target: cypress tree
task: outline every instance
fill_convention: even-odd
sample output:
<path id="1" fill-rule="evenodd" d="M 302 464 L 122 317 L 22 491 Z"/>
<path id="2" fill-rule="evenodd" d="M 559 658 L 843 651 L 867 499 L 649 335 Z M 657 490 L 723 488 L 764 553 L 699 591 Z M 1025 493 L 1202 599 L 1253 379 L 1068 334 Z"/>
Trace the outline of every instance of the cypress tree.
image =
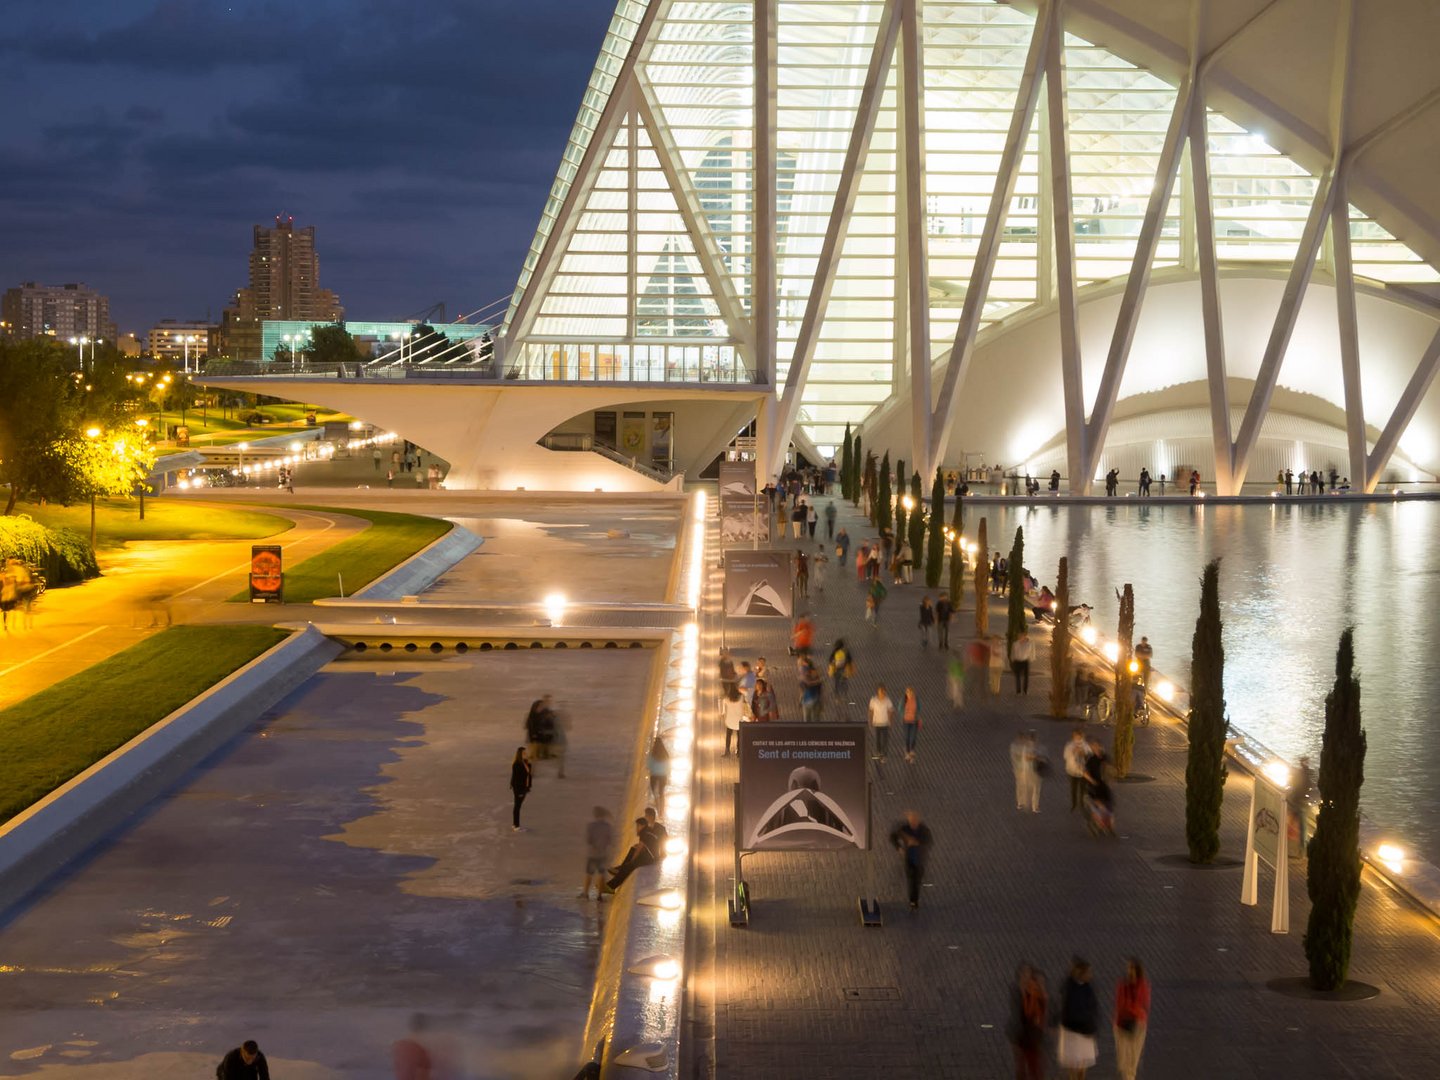
<path id="1" fill-rule="evenodd" d="M 914 507 L 909 517 L 907 538 L 912 551 L 914 573 L 918 576 L 922 570 L 924 561 L 925 523 L 923 502 L 921 496 L 921 481 L 918 473 L 912 473 L 910 493 Z"/>
<path id="2" fill-rule="evenodd" d="M 895 532 L 896 538 L 895 549 L 897 556 L 902 541 L 906 538 L 907 512 L 904 505 L 905 485 L 903 460 L 897 461 L 895 490 L 897 494 L 895 502 Z"/>
<path id="3" fill-rule="evenodd" d="M 1344 629 L 1338 646 L 1335 685 L 1326 699 L 1326 716 L 1318 781 L 1320 804 L 1315 832 L 1309 847 L 1306 888 L 1312 905 L 1304 938 L 1304 950 L 1308 961 L 1311 987 L 1320 991 L 1339 990 L 1346 982 L 1352 947 L 1354 918 L 1360 887 L 1359 826 L 1359 796 L 1363 780 L 1367 738 L 1361 722 L 1360 685 L 1354 674 L 1353 627 Z"/>
<path id="4" fill-rule="evenodd" d="M 1118 630 L 1119 656 L 1115 671 L 1115 725 L 1112 750 L 1112 759 L 1118 776 L 1123 778 L 1128 775 L 1133 759 L 1135 710 L 1134 705 L 1134 690 L 1135 676 L 1132 671 L 1134 619 L 1134 596 L 1132 584 L 1125 583 L 1121 599 Z"/>
<path id="5" fill-rule="evenodd" d="M 988 607 L 989 591 L 988 576 L 987 519 L 982 517 L 979 524 L 974 578 L 976 595 L 975 612 L 976 635 L 982 638 L 988 636 Z"/>
<path id="6" fill-rule="evenodd" d="M 1059 561 L 1055 609 L 1056 622 L 1051 642 L 1051 675 L 1050 716 L 1062 719 L 1068 715 L 1071 698 L 1071 628 L 1068 614 L 1069 602 L 1068 558 L 1062 556 Z"/>
<path id="7" fill-rule="evenodd" d="M 957 539 L 961 533 L 963 528 L 963 497 L 957 484 L 955 495 L 955 501 L 950 526 Z"/>
<path id="8" fill-rule="evenodd" d="M 890 529 L 893 523 L 893 501 L 891 487 L 891 472 L 888 451 L 886 451 L 882 460 L 879 471 L 879 484 L 876 509 L 877 525 L 882 531 Z"/>
<path id="9" fill-rule="evenodd" d="M 854 439 L 854 447 L 852 457 L 852 466 L 853 472 L 851 484 L 851 501 L 858 508 L 864 493 L 868 475 L 869 465 L 868 459 L 862 455 L 862 436 L 857 432 Z"/>
<path id="10" fill-rule="evenodd" d="M 1008 572 L 1009 586 L 1006 639 L 1007 659 L 1014 642 L 1027 633 L 1027 628 L 1024 579 L 1024 547 L 1023 528 L 1017 527 L 1009 559 Z"/>
<path id="11" fill-rule="evenodd" d="M 1191 704 L 1187 725 L 1188 749 L 1186 772 L 1186 835 L 1191 862 L 1210 863 L 1219 851 L 1219 826 L 1225 779 L 1224 744 L 1227 726 L 1223 682 L 1224 653 L 1218 594 L 1219 559 L 1208 563 L 1203 573 L 1200 609 L 1192 642 Z"/>
<path id="12" fill-rule="evenodd" d="M 866 459 L 863 480 L 863 491 L 867 516 L 872 526 L 876 524 L 878 517 L 878 482 L 877 467 L 873 452 L 869 452 Z"/>
<path id="13" fill-rule="evenodd" d="M 932 485 L 925 570 L 925 579 L 928 588 L 937 588 L 940 582 L 944 561 L 944 482 L 942 470 L 937 466 Z"/>
<path id="14" fill-rule="evenodd" d="M 851 499 L 851 491 L 853 460 L 853 439 L 849 423 L 847 422 L 844 432 L 841 455 L 840 468 L 840 482 L 842 499 Z"/>

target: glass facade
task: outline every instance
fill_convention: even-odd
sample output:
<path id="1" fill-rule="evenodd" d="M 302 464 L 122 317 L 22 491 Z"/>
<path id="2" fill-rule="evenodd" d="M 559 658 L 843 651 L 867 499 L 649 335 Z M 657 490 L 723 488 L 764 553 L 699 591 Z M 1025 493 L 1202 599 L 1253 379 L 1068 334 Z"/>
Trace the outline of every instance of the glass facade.
<path id="1" fill-rule="evenodd" d="M 661 0 L 633 58 L 635 77 L 614 96 L 615 77 L 647 5 L 622 0 L 507 317 L 511 378 L 742 381 L 755 378 L 752 312 L 755 273 L 756 61 L 754 0 Z M 951 347 L 970 280 L 1034 28 L 1034 16 L 994 0 L 928 0 L 921 10 L 924 231 L 931 361 Z M 782 384 L 797 348 L 885 7 L 874 0 L 775 0 L 775 380 Z M 833 270 L 831 298 L 816 332 L 798 422 L 818 447 L 827 448 L 893 393 L 908 361 L 898 51 L 886 65 L 874 128 Z M 1068 33 L 1063 50 L 1067 130 L 1077 282 L 1082 287 L 1129 274 L 1177 93 L 1174 85 Z M 1222 267 L 1290 266 L 1317 188 L 1317 179 L 1269 146 L 1264 138 L 1211 111 L 1207 129 L 1217 253 Z M 1054 300 L 1049 110 L 1043 93 L 1021 160 L 981 318 L 982 328 Z M 1355 273 L 1378 283 L 1435 282 L 1440 274 L 1355 208 L 1350 209 Z M 1154 266 L 1195 269 L 1194 210 L 1187 160 L 1173 189 L 1154 259 Z M 579 165 L 608 103 L 610 139 L 584 176 Z M 576 183 L 586 195 L 569 221 L 558 222 L 559 206 Z"/>

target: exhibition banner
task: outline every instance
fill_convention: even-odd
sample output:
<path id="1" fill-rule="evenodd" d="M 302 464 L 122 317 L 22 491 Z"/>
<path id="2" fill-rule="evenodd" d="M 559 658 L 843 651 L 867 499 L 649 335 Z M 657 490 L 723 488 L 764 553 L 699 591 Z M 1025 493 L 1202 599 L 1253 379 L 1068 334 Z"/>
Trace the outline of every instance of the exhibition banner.
<path id="1" fill-rule="evenodd" d="M 793 613 L 791 554 L 787 551 L 764 550 L 756 551 L 735 550 L 725 553 L 724 605 L 726 617 L 769 617 L 790 618 Z"/>
<path id="2" fill-rule="evenodd" d="M 756 491 L 754 462 L 721 462 L 718 467 L 718 483 L 719 493 L 722 499 L 726 496 L 752 496 Z"/>
<path id="3" fill-rule="evenodd" d="M 740 820 L 735 828 L 743 851 L 802 851 L 867 849 L 869 842 L 868 785 L 866 755 L 866 724 L 819 724 L 745 723 L 739 731 Z"/>
<path id="4" fill-rule="evenodd" d="M 737 543 L 769 542 L 770 515 L 767 502 L 762 496 L 757 503 L 756 496 L 748 495 L 723 495 L 719 498 L 721 513 L 721 546 Z"/>
<path id="5" fill-rule="evenodd" d="M 249 575 L 249 594 L 251 602 L 266 602 L 283 603 L 283 557 L 281 545 L 252 545 L 252 559 Z"/>
<path id="6" fill-rule="evenodd" d="M 1284 793 L 1267 783 L 1256 782 L 1252 809 L 1255 854 L 1269 866 L 1278 869 L 1282 867 L 1281 857 L 1279 852 L 1281 831 L 1286 827 L 1287 811 Z"/>

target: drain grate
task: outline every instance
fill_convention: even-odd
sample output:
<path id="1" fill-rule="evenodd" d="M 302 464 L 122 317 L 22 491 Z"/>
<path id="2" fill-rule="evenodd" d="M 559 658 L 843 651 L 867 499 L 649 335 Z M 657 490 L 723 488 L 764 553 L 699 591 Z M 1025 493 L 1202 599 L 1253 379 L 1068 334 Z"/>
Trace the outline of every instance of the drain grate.
<path id="1" fill-rule="evenodd" d="M 843 998 L 848 1001 L 900 1001 L 900 990 L 895 987 L 854 987 L 843 989 Z"/>

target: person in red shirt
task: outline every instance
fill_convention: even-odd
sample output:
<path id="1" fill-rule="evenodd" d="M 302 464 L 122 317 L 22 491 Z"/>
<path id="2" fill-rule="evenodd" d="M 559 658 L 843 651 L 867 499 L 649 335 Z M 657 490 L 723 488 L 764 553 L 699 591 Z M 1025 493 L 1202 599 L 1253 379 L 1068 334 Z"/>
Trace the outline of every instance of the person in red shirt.
<path id="1" fill-rule="evenodd" d="M 410 1018 L 410 1036 L 396 1041 L 392 1047 L 392 1058 L 396 1080 L 431 1080 L 433 1069 L 431 1055 L 420 1040 L 427 1024 L 424 1015 L 417 1013 Z"/>
<path id="2" fill-rule="evenodd" d="M 1146 1035 L 1151 994 L 1150 985 L 1139 960 L 1132 957 L 1128 960 L 1126 974 L 1117 984 L 1113 1031 L 1116 1047 L 1117 1067 L 1121 1080 L 1134 1080 L 1137 1075 Z"/>

